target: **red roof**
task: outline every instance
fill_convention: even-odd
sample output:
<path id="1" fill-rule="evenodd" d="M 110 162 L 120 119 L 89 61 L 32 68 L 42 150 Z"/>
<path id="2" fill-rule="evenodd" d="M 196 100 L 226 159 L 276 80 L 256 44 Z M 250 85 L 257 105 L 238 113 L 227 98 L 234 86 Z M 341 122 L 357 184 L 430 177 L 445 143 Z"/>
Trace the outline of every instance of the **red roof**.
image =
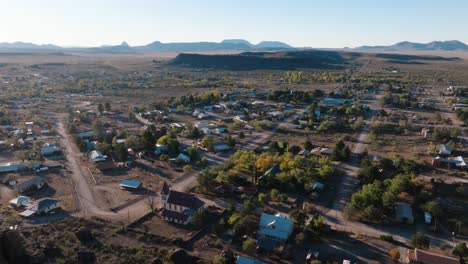
<path id="1" fill-rule="evenodd" d="M 460 262 L 458 258 L 450 257 L 431 252 L 422 250 L 420 249 L 414 249 L 416 250 L 410 252 L 409 254 L 409 258 L 410 260 L 419 262 L 425 264 L 459 264 Z"/>

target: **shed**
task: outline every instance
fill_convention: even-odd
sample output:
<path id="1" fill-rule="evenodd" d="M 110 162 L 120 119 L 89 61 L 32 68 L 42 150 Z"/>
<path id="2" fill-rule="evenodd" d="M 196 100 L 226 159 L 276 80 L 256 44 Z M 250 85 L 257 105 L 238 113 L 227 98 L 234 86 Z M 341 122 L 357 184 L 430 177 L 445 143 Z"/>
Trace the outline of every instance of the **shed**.
<path id="1" fill-rule="evenodd" d="M 106 160 L 106 156 L 104 156 L 101 152 L 97 150 L 94 150 L 89 153 L 89 158 L 94 162 L 99 162 L 104 161 Z"/>
<path id="2" fill-rule="evenodd" d="M 438 153 L 439 155 L 443 155 L 447 156 L 451 155 L 451 148 L 448 146 L 444 144 L 440 144 L 439 146 L 438 144 L 437 150 L 438 148 Z"/>
<path id="3" fill-rule="evenodd" d="M 242 256 L 238 256 L 236 262 L 236 264 L 266 264 L 265 262 L 259 261 L 259 260 L 248 257 Z"/>
<path id="4" fill-rule="evenodd" d="M 413 224 L 414 222 L 414 220 L 412 208 L 410 204 L 402 202 L 399 202 L 395 204 L 396 220 L 397 221 L 403 223 Z"/>
<path id="5" fill-rule="evenodd" d="M 187 163 L 190 162 L 190 157 L 189 157 L 186 155 L 182 153 L 180 153 L 177 158 L 182 160 Z"/>
<path id="6" fill-rule="evenodd" d="M 10 204 L 18 207 L 19 206 L 28 206 L 30 198 L 26 196 L 20 196 L 18 197 L 13 199 L 9 201 Z"/>
<path id="7" fill-rule="evenodd" d="M 123 180 L 122 182 L 121 180 L 120 187 L 122 189 L 139 189 L 141 186 L 142 185 L 141 182 L 137 181 L 129 180 Z"/>
<path id="8" fill-rule="evenodd" d="M 312 189 L 319 192 L 323 191 L 324 187 L 324 184 L 320 182 L 315 182 L 313 185 Z"/>

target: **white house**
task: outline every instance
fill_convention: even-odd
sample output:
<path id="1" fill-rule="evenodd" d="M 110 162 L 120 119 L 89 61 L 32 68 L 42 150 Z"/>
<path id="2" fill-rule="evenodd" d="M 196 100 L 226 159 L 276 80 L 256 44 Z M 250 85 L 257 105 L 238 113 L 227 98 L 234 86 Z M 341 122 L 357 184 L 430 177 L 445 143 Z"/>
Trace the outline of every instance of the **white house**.
<path id="1" fill-rule="evenodd" d="M 204 202 L 200 200 L 195 196 L 187 193 L 170 190 L 169 186 L 165 182 L 162 189 L 161 194 L 162 214 L 162 218 L 167 221 L 185 225 L 191 223 L 192 217 L 196 211 L 203 210 Z"/>
<path id="2" fill-rule="evenodd" d="M 89 158 L 94 162 L 101 162 L 106 160 L 107 158 L 107 157 L 103 155 L 100 151 L 96 150 L 94 150 L 89 153 Z"/>
<path id="3" fill-rule="evenodd" d="M 443 155 L 447 156 L 451 155 L 451 148 L 448 146 L 444 144 L 440 144 L 439 146 L 438 144 L 437 150 L 438 148 L 438 153 L 439 155 Z"/>

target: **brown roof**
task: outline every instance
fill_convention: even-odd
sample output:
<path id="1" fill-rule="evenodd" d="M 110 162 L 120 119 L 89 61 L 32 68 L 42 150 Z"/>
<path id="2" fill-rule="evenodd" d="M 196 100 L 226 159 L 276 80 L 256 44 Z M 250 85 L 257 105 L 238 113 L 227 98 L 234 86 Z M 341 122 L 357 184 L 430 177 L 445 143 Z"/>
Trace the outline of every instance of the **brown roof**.
<path id="1" fill-rule="evenodd" d="M 106 161 L 96 164 L 96 168 L 103 171 L 106 170 L 111 170 L 117 168 L 117 166 L 113 163 L 115 162 L 109 161 Z"/>
<path id="2" fill-rule="evenodd" d="M 416 248 L 414 251 L 409 253 L 409 258 L 410 260 L 419 262 L 425 264 L 459 264 L 460 262 L 458 258 L 450 257 L 431 252 L 422 250 Z"/>
<path id="3" fill-rule="evenodd" d="M 167 198 L 167 203 L 178 205 L 189 208 L 193 209 L 197 209 L 201 207 L 204 203 L 195 196 L 191 194 L 187 193 L 170 190 L 169 193 L 168 200 Z"/>
<path id="4" fill-rule="evenodd" d="M 188 215 L 174 211 L 163 209 L 162 212 L 162 216 L 174 219 L 185 222 L 188 218 Z"/>

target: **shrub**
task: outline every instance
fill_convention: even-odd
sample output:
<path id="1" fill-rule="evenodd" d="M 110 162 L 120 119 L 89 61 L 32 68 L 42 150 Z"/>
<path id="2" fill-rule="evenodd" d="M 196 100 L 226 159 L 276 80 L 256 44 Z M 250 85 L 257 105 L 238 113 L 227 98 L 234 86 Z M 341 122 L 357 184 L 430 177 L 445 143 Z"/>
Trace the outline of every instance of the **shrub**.
<path id="1" fill-rule="evenodd" d="M 389 254 L 391 259 L 394 261 L 398 261 L 400 258 L 400 254 L 398 248 L 393 248 L 395 249 L 390 250 Z"/>
<path id="2" fill-rule="evenodd" d="M 428 248 L 430 244 L 430 238 L 427 236 L 422 232 L 418 232 L 411 238 L 410 243 L 410 245 L 416 248 Z"/>
<path id="3" fill-rule="evenodd" d="M 255 248 L 255 241 L 250 239 L 243 241 L 242 247 L 245 252 L 253 252 L 253 251 Z"/>
<path id="4" fill-rule="evenodd" d="M 392 236 L 390 235 L 381 235 L 380 238 L 381 240 L 392 243 L 393 241 L 394 243 L 394 240 Z"/>

